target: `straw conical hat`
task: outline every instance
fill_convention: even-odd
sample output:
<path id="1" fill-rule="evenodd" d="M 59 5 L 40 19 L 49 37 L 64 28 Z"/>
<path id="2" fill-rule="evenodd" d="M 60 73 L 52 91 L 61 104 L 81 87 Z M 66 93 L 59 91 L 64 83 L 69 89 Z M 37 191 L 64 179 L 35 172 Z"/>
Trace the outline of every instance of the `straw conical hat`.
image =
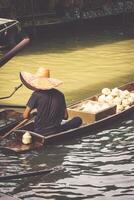
<path id="1" fill-rule="evenodd" d="M 28 88 L 32 90 L 47 90 L 57 87 L 61 84 L 63 83 L 63 82 L 57 79 L 51 78 L 50 77 L 50 73 L 49 69 L 43 68 L 39 68 L 35 74 L 34 74 L 27 72 L 20 72 L 20 78 L 23 84 Z"/>

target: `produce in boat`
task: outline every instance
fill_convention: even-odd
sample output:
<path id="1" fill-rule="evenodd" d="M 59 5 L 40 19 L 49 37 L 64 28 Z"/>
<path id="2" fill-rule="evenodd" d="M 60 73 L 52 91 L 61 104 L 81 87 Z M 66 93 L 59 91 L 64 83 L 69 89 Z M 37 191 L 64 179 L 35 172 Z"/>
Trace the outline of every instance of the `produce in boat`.
<path id="1" fill-rule="evenodd" d="M 28 132 L 30 131 L 27 131 L 23 134 L 22 139 L 22 143 L 25 144 L 30 144 L 32 141 L 32 137 L 30 133 Z"/>

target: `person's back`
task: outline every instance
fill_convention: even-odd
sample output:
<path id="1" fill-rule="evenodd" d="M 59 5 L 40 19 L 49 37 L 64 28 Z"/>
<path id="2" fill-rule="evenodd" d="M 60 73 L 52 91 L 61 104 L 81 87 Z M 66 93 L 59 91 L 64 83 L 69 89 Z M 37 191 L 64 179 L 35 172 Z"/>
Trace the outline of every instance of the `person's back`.
<path id="1" fill-rule="evenodd" d="M 25 119 L 29 118 L 30 114 L 33 109 L 37 109 L 37 115 L 35 119 L 35 126 L 34 131 L 41 134 L 45 135 L 52 134 L 58 132 L 65 131 L 69 129 L 75 128 L 81 125 L 82 121 L 80 117 L 75 117 L 69 120 L 64 123 L 61 123 L 64 118 L 64 120 L 68 119 L 68 113 L 66 108 L 66 104 L 64 96 L 65 95 L 54 87 L 60 86 L 59 85 L 63 82 L 57 79 L 51 78 L 50 77 L 50 71 L 47 69 L 43 68 L 39 68 L 35 75 L 27 72 L 21 72 L 20 74 L 20 78 L 23 84 L 28 88 L 34 91 L 32 95 L 28 101 L 26 108 L 23 113 L 23 118 Z"/>
<path id="2" fill-rule="evenodd" d="M 35 131 L 38 133 L 44 134 L 47 133 L 47 134 L 58 131 L 60 125 L 62 120 L 64 117 L 66 106 L 64 95 L 63 93 L 56 89 L 52 89 L 50 90 L 40 90 L 33 92 L 33 93 L 27 104 L 27 106 L 31 108 L 32 109 L 36 108 L 37 110 L 37 115 L 35 119 Z"/>

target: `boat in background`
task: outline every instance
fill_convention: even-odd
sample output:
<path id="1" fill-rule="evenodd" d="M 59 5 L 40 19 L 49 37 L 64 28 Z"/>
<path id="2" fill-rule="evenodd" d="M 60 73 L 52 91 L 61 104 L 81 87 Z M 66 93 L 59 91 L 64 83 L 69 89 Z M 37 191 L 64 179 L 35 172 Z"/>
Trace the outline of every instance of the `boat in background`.
<path id="1" fill-rule="evenodd" d="M 0 67 L 1 67 L 5 64 L 12 58 L 21 50 L 28 44 L 30 40 L 29 37 L 25 36 L 22 33 L 19 21 L 15 20 L 0 18 Z"/>
<path id="2" fill-rule="evenodd" d="M 5 139 L 5 141 L 3 141 L 2 148 L 4 148 L 10 151 L 16 152 L 19 153 L 23 153 L 30 150 L 37 149 L 38 149 L 48 144 L 61 143 L 67 139 L 70 138 L 74 138 L 92 134 L 94 134 L 102 130 L 106 129 L 114 123 L 118 121 L 118 120 L 121 121 L 129 116 L 134 113 L 134 103 L 126 109 L 118 113 L 116 113 L 116 106 L 114 105 L 99 112 L 95 114 L 81 111 L 78 111 L 78 107 L 82 104 L 88 101 L 93 101 L 95 102 L 100 95 L 101 94 L 99 94 L 88 98 L 84 100 L 82 100 L 72 105 L 68 106 L 68 111 L 70 119 L 71 118 L 76 116 L 80 116 L 82 118 L 83 122 L 83 123 L 80 127 L 62 132 L 56 133 L 57 134 L 47 135 L 43 136 L 39 134 L 33 132 L 34 123 L 34 119 L 30 121 L 18 130 L 14 131 L 9 135 Z M 31 144 L 26 144 L 26 145 L 22 143 L 22 138 L 26 131 L 28 131 L 31 135 L 33 139 Z M 126 90 L 134 94 L 134 82 L 126 84 L 118 88 L 121 90 L 124 91 Z"/>
<path id="3" fill-rule="evenodd" d="M 20 24 L 18 20 L 14 20 L 10 19 L 0 18 L 0 50 L 2 50 L 8 47 L 11 47 L 16 45 L 16 43 L 19 43 L 15 40 L 17 39 L 19 34 L 21 30 Z"/>

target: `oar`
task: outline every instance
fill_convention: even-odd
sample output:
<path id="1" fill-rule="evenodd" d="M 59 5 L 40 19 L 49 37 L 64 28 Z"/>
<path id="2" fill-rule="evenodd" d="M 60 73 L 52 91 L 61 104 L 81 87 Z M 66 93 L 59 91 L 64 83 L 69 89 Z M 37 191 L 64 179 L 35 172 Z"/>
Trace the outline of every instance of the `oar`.
<path id="1" fill-rule="evenodd" d="M 29 118 L 23 120 L 17 125 L 12 129 L 0 138 L 0 140 L 2 140 L 9 135 L 14 131 L 19 130 L 17 129 L 21 128 L 21 126 L 25 124 L 29 121 L 33 119 L 34 119 L 34 118 L 37 113 L 36 109 L 35 111 L 34 109 L 32 113 L 31 113 Z"/>
<path id="2" fill-rule="evenodd" d="M 46 175 L 53 172 L 53 173 L 62 169 L 64 167 L 58 166 L 53 168 L 42 170 L 36 171 L 24 173 L 11 175 L 4 176 L 0 176 L 0 181 L 2 181 L 16 179 L 27 177 L 35 176 L 42 175 Z"/>
<path id="3" fill-rule="evenodd" d="M 13 57 L 24 47 L 29 43 L 30 39 L 28 38 L 29 37 L 25 38 L 13 48 L 3 56 L 0 60 L 0 67 L 1 67 L 5 64 Z"/>
<path id="4" fill-rule="evenodd" d="M 18 85 L 18 86 L 14 88 L 14 90 L 9 96 L 1 97 L 0 96 L 0 100 L 5 99 L 12 97 L 15 92 L 20 88 L 21 88 L 23 84 L 22 84 Z"/>
<path id="5" fill-rule="evenodd" d="M 29 121 L 29 119 L 25 119 L 22 121 L 16 126 L 4 135 L 0 138 L 0 140 L 2 140 L 12 133 L 14 131 L 18 129 L 27 122 Z"/>
<path id="6" fill-rule="evenodd" d="M 9 180 L 22 178 L 27 177 L 41 175 L 46 175 L 52 172 L 53 170 L 54 169 L 49 169 L 47 170 L 43 170 L 32 172 L 18 174 L 14 175 L 0 176 L 0 181 Z"/>

